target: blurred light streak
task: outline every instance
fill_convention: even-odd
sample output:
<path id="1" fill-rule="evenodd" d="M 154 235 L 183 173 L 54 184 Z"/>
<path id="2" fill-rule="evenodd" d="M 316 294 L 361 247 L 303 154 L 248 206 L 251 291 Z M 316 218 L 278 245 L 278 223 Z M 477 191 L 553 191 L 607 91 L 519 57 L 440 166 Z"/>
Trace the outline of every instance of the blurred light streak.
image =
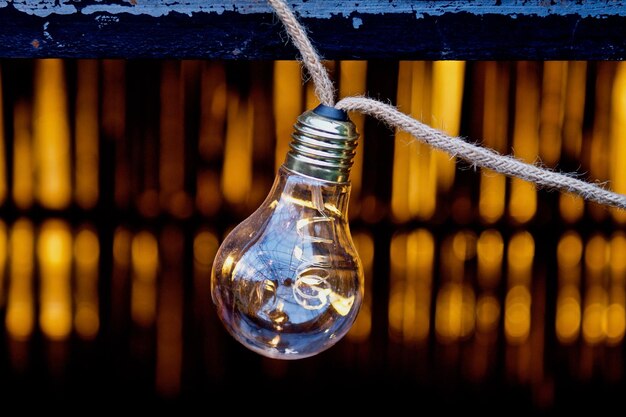
<path id="1" fill-rule="evenodd" d="M 534 252 L 535 248 L 533 238 L 528 231 L 521 231 L 512 236 L 509 242 L 507 255 L 508 267 L 508 288 L 505 300 L 504 325 L 505 334 L 507 342 L 512 345 L 520 345 L 527 341 L 531 328 L 531 311 L 532 299 L 530 290 L 531 288 Z"/>
<path id="2" fill-rule="evenodd" d="M 252 103 L 231 93 L 228 97 L 226 135 L 223 170 L 221 177 L 221 188 L 223 196 L 228 203 L 235 205 L 244 205 L 251 189 L 252 183 L 253 110 Z"/>
<path id="3" fill-rule="evenodd" d="M 182 232 L 174 227 L 168 227 L 163 231 L 160 241 L 162 250 L 163 264 L 162 280 L 159 289 L 159 305 L 157 321 L 157 327 L 156 372 L 155 381 L 157 392 L 165 397 L 174 398 L 179 394 L 181 387 L 183 344 L 182 340 L 183 316 L 183 288 L 182 288 L 184 241 Z"/>
<path id="4" fill-rule="evenodd" d="M 65 84 L 64 62 L 60 59 L 44 59 L 35 61 L 35 77 L 33 115 L 33 130 L 36 177 L 35 189 L 37 198 L 43 207 L 54 209 L 62 209 L 67 207 L 71 201 L 70 146 L 70 131 L 68 123 L 67 94 Z"/>
<path id="5" fill-rule="evenodd" d="M 494 62 L 484 62 L 485 75 L 483 122 L 483 138 L 485 146 L 505 154 L 508 134 L 509 70 L 507 66 Z M 506 180 L 504 176 L 482 168 L 480 182 L 479 212 L 482 220 L 489 224 L 496 222 L 503 216 L 505 207 L 505 198 Z"/>
<path id="6" fill-rule="evenodd" d="M 3 205 L 7 197 L 8 189 L 7 165 L 5 147 L 6 141 L 5 134 L 3 94 L 3 83 L 2 70 L 0 66 L 0 206 Z"/>
<path id="7" fill-rule="evenodd" d="M 41 330 L 45 336 L 51 340 L 66 340 L 70 335 L 72 328 L 71 266 L 72 254 L 72 236 L 68 224 L 61 220 L 45 220 L 41 227 L 37 244 L 37 254 L 39 263 L 40 283 L 39 295 L 40 299 L 40 309 L 39 318 Z"/>
<path id="8" fill-rule="evenodd" d="M 30 339 L 34 328 L 35 307 L 33 289 L 34 245 L 34 231 L 31 221 L 21 218 L 14 223 L 10 232 L 9 243 L 10 250 L 9 255 L 9 281 L 5 322 L 6 330 L 12 340 L 23 341 Z"/>
<path id="9" fill-rule="evenodd" d="M 156 283 L 159 264 L 159 257 L 157 241 L 153 234 L 147 231 L 141 231 L 133 237 L 131 245 L 132 278 L 131 299 L 131 315 L 134 323 L 141 327 L 147 328 L 151 326 L 154 322 L 156 314 L 157 292 Z"/>
<path id="10" fill-rule="evenodd" d="M 87 226 L 80 228 L 75 238 L 74 245 L 75 273 L 76 277 L 74 295 L 75 308 L 74 325 L 77 333 L 80 338 L 84 340 L 93 340 L 97 335 L 100 327 L 98 281 L 100 253 L 100 246 L 97 234 L 92 227 Z"/>
<path id="11" fill-rule="evenodd" d="M 513 138 L 513 147 L 516 157 L 528 163 L 534 163 L 538 154 L 538 146 L 539 134 L 538 130 L 539 104 L 539 81 L 537 77 L 537 71 L 536 64 L 530 62 L 522 61 L 517 63 L 516 80 L 514 127 Z M 509 214 L 516 223 L 523 224 L 531 220 L 535 214 L 537 202 L 536 190 L 533 184 L 514 177 L 511 181 L 511 190 L 509 204 Z"/>
<path id="12" fill-rule="evenodd" d="M 460 127 L 464 83 L 465 67 L 465 61 L 442 61 L 433 61 L 432 80 L 432 125 L 452 136 L 458 136 Z M 453 184 L 456 170 L 455 158 L 441 151 L 433 151 L 433 156 L 437 172 L 437 182 L 443 192 L 447 192 Z"/>
<path id="13" fill-rule="evenodd" d="M 609 157 L 610 159 L 610 175 L 611 189 L 617 193 L 626 194 L 626 142 L 623 137 L 626 132 L 626 64 L 620 61 L 617 65 L 617 71 L 613 85 L 612 98 Z M 612 209 L 613 218 L 620 223 L 626 223 L 626 213 L 624 210 Z"/>
<path id="14" fill-rule="evenodd" d="M 78 60 L 75 120 L 75 165 L 74 169 L 75 199 L 78 205 L 84 209 L 91 209 L 96 205 L 99 195 L 99 130 L 98 78 L 99 74 L 97 60 Z"/>
<path id="15" fill-rule="evenodd" d="M 605 313 L 608 302 L 608 297 L 605 280 L 609 258 L 609 247 L 605 238 L 598 233 L 589 239 L 585 248 L 585 255 L 586 287 L 585 292 L 582 325 L 583 338 L 588 345 L 593 346 L 598 344 L 605 340 L 606 333 L 606 317 Z"/>
<path id="16" fill-rule="evenodd" d="M 300 63 L 294 60 L 290 61 L 277 60 L 274 64 L 274 92 L 273 99 L 275 123 L 276 135 L 275 166 L 276 170 L 283 163 L 288 150 L 288 146 L 291 140 L 291 134 L 293 130 L 293 125 L 298 116 L 302 113 L 303 107 L 303 98 L 302 71 Z"/>
<path id="17" fill-rule="evenodd" d="M 15 205 L 20 209 L 27 209 L 32 205 L 34 197 L 34 173 L 32 133 L 32 128 L 31 123 L 32 115 L 30 106 L 24 100 L 20 100 L 15 103 L 13 110 L 13 124 L 14 128 L 13 141 L 13 181 L 12 194 Z"/>
<path id="18" fill-rule="evenodd" d="M 565 344 L 570 344 L 575 342 L 579 336 L 581 324 L 581 303 L 580 286 L 581 264 L 583 245 L 582 240 L 576 232 L 571 231 L 565 233 L 561 238 L 557 246 L 558 290 L 556 304 L 556 309 L 555 328 L 557 337 L 560 343 Z"/>
<path id="19" fill-rule="evenodd" d="M 547 61 L 543 63 L 543 78 L 541 90 L 540 127 L 539 155 L 544 163 L 549 166 L 554 166 L 560 160 L 562 143 L 562 136 L 565 108 L 565 100 L 567 83 L 568 67 L 568 62 L 564 61 Z"/>

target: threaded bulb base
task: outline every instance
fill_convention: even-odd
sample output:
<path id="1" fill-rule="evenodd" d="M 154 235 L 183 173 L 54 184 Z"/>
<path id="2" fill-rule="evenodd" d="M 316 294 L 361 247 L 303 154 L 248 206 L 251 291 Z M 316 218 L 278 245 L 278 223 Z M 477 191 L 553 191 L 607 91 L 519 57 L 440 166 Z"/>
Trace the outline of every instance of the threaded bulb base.
<path id="1" fill-rule="evenodd" d="M 321 180 L 338 183 L 344 183 L 349 181 L 349 175 L 356 152 L 358 134 L 355 126 L 344 111 L 338 110 L 328 106 L 320 105 L 312 111 L 308 111 L 299 116 L 295 125 L 290 148 L 285 161 L 284 166 L 292 171 Z"/>

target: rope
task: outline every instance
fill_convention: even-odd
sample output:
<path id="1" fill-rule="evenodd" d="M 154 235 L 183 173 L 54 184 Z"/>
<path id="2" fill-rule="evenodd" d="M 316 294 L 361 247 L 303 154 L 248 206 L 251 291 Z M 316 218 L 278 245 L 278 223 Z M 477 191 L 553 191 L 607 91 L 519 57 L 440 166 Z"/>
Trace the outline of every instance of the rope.
<path id="1" fill-rule="evenodd" d="M 466 142 L 458 137 L 453 137 L 422 123 L 399 111 L 395 107 L 373 99 L 362 97 L 348 97 L 340 100 L 334 107 L 347 111 L 357 111 L 367 114 L 383 121 L 389 125 L 406 131 L 419 140 L 433 147 L 465 160 L 475 167 L 487 168 L 497 172 L 531 182 L 541 187 L 574 193 L 585 199 L 604 205 L 626 209 L 626 196 L 605 189 L 599 185 L 574 178 L 574 174 L 559 173 L 537 165 L 526 163 L 512 156 L 500 154 L 493 150 Z M 304 29 L 298 22 L 285 0 L 268 0 L 302 55 L 304 64 L 311 75 L 315 86 L 315 93 L 322 103 L 329 106 L 334 106 L 334 87 L 316 51 L 312 46 Z"/>
<path id="2" fill-rule="evenodd" d="M 293 42 L 300 52 L 302 56 L 302 61 L 313 80 L 315 87 L 315 93 L 322 104 L 333 107 L 335 103 L 334 98 L 334 86 L 326 70 L 321 61 L 317 52 L 312 45 L 304 29 L 298 21 L 290 7 L 286 4 L 284 0 L 268 0 L 268 1 L 284 25 Z"/>

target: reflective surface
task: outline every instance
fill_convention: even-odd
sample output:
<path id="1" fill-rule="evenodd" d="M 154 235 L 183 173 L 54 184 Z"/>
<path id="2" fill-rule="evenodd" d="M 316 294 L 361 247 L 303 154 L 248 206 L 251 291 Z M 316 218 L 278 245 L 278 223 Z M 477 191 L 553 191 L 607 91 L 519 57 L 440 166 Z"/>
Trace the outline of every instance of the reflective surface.
<path id="1" fill-rule="evenodd" d="M 281 166 L 274 184 L 265 202 L 255 212 L 228 235 L 217 254 L 213 267 L 211 289 L 218 314 L 232 336 L 251 349 L 265 356 L 282 359 L 298 359 L 314 355 L 332 346 L 348 332 L 358 313 L 363 296 L 363 275 L 359 259 L 351 239 L 347 218 L 347 206 L 350 188 L 348 184 L 335 184 L 309 178 Z"/>

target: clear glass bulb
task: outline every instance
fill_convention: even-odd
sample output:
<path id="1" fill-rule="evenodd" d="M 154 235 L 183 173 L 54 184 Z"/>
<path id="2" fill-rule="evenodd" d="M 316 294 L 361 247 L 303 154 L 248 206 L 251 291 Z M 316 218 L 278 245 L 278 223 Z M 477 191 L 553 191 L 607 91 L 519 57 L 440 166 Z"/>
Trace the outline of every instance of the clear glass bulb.
<path id="1" fill-rule="evenodd" d="M 363 277 L 361 264 L 350 234 L 347 213 L 350 188 L 348 176 L 355 150 L 357 134 L 344 112 L 321 105 L 313 111 L 302 114 L 296 123 L 293 142 L 285 163 L 280 167 L 271 191 L 260 207 L 229 234 L 219 249 L 214 262 L 211 280 L 211 292 L 219 317 L 231 335 L 245 346 L 261 355 L 281 359 L 297 359 L 312 356 L 331 347 L 348 332 L 358 313 L 363 297 Z"/>

